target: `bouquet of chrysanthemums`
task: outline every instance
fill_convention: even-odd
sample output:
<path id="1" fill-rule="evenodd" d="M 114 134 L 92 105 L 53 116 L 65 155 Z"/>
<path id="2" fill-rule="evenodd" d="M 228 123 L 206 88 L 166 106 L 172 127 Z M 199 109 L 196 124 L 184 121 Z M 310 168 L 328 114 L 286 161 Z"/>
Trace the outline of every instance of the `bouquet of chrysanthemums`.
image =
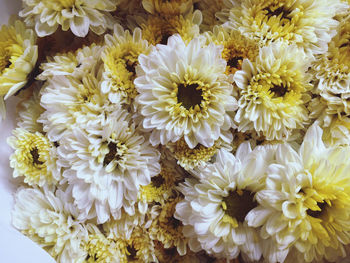
<path id="1" fill-rule="evenodd" d="M 350 262 L 350 1 L 337 0 L 22 0 L 22 10 L 0 29 L 0 113 L 6 119 L 5 102 L 12 95 L 20 98 L 17 108 L 17 126 L 6 141 L 14 150 L 10 158 L 10 165 L 19 183 L 12 215 L 13 226 L 41 246 L 58 262 L 189 262 Z"/>

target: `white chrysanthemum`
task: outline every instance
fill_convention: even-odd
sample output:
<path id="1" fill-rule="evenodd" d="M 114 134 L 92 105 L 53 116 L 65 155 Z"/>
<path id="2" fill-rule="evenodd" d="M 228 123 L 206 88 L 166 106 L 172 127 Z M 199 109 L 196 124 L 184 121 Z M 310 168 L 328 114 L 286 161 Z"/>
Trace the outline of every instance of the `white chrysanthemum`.
<path id="1" fill-rule="evenodd" d="M 117 0 L 94 0 L 90 1 L 72 0 L 46 0 L 42 1 L 38 0 L 23 0 L 23 9 L 19 13 L 20 16 L 25 18 L 25 22 L 30 26 L 35 27 L 35 30 L 39 37 L 43 37 L 54 33 L 60 25 L 63 31 L 71 30 L 74 35 L 81 37 L 85 37 L 90 29 L 97 34 L 103 34 L 107 28 L 111 28 L 112 18 L 108 12 L 114 11 L 119 1 Z"/>
<path id="2" fill-rule="evenodd" d="M 142 34 L 143 38 L 147 40 L 150 44 L 154 45 L 159 44 L 166 44 L 169 37 L 175 34 L 179 34 L 184 41 L 188 43 L 194 38 L 200 36 L 200 29 L 199 27 L 202 21 L 202 16 L 201 11 L 197 10 L 183 15 L 173 15 L 167 16 L 157 15 L 137 16 L 133 17 L 133 21 L 136 25 L 142 29 Z"/>
<path id="3" fill-rule="evenodd" d="M 56 164 L 57 158 L 56 147 L 44 135 L 39 132 L 32 133 L 21 128 L 18 128 L 12 131 L 14 136 L 8 138 L 8 143 L 15 151 L 10 157 L 10 166 L 14 168 L 13 177 L 24 176 L 24 182 L 30 185 L 37 185 L 41 187 L 45 185 L 53 185 L 57 184 L 61 177 L 60 167 Z"/>
<path id="4" fill-rule="evenodd" d="M 49 191 L 29 188 L 21 188 L 16 194 L 16 199 L 12 216 L 12 222 L 15 227 L 34 241 L 40 246 L 44 248 L 53 257 L 59 262 L 78 262 L 74 259 L 82 258 L 85 254 L 81 247 L 81 243 L 86 239 L 87 235 L 86 231 L 79 221 L 75 221 L 76 215 L 74 209 L 66 195 L 59 190 L 55 194 Z"/>
<path id="5" fill-rule="evenodd" d="M 41 64 L 40 67 L 42 72 L 37 78 L 44 81 L 49 79 L 55 76 L 63 76 L 72 75 L 75 77 L 80 79 L 91 71 L 95 66 L 95 64 L 101 66 L 100 58 L 103 48 L 98 45 L 93 44 L 90 46 L 85 46 L 79 49 L 74 52 L 68 52 L 63 54 L 59 54 L 52 57 L 47 57 L 47 62 Z"/>
<path id="6" fill-rule="evenodd" d="M 87 123 L 94 123 L 102 113 L 113 110 L 113 105 L 109 105 L 107 97 L 100 91 L 100 84 L 103 69 L 101 60 L 91 64 L 92 68 L 86 70 L 84 75 L 80 77 L 76 77 L 72 75 L 64 76 L 55 76 L 49 79 L 44 86 L 41 92 L 41 104 L 45 111 L 40 117 L 39 122 L 43 123 L 44 130 L 51 141 L 58 141 L 63 136 L 65 132 L 70 130 L 75 125 L 79 127 Z"/>
<path id="7" fill-rule="evenodd" d="M 239 89 L 240 97 L 238 103 L 239 107 L 235 119 L 238 125 L 238 130 L 243 132 L 255 130 L 259 134 L 263 134 L 267 140 L 284 140 L 289 137 L 294 129 L 302 129 L 308 121 L 308 111 L 305 104 L 311 98 L 308 92 L 313 86 L 309 83 L 310 75 L 306 73 L 310 62 L 303 52 L 295 46 L 288 46 L 281 42 L 276 42 L 265 47 L 261 48 L 258 56 L 254 62 L 250 62 L 247 58 L 243 61 L 242 70 L 235 73 L 234 79 Z"/>
<path id="8" fill-rule="evenodd" d="M 140 66 L 135 82 L 139 95 L 135 98 L 140 107 L 140 113 L 144 116 L 143 127 L 152 131 L 150 138 L 152 145 L 177 142 L 182 136 L 191 149 L 200 144 L 210 148 L 218 138 L 230 141 L 229 129 L 233 126 L 231 115 L 238 105 L 232 94 L 232 87 L 227 81 L 227 77 L 224 73 L 227 64 L 220 56 L 221 48 L 212 44 L 203 47 L 199 38 L 194 39 L 187 46 L 178 34 L 169 38 L 168 45 L 159 45 L 147 56 L 141 54 L 139 58 Z"/>
<path id="9" fill-rule="evenodd" d="M 266 188 L 257 193 L 256 198 L 260 205 L 252 211 L 247 220 L 249 225 L 255 227 L 262 226 L 261 233 L 262 238 L 271 238 L 280 250 L 290 250 L 286 262 L 319 262 L 325 259 L 336 263 L 339 256 L 345 257 L 345 246 L 350 243 L 350 180 L 349 173 L 350 165 L 348 161 L 350 157 L 350 147 L 326 147 L 322 140 L 322 130 L 314 123 L 309 129 L 298 152 L 287 144 L 278 145 L 275 162 L 267 168 Z M 268 251 L 266 258 L 273 256 L 274 251 Z M 278 262 L 273 260 L 269 261 Z"/>
<path id="10" fill-rule="evenodd" d="M 151 147 L 142 134 L 135 130 L 135 125 L 130 121 L 130 117 L 127 112 L 119 108 L 105 118 L 100 116 L 99 121 L 94 124 L 88 124 L 85 129 L 76 127 L 62 137 L 58 151 L 62 165 L 68 168 L 62 173 L 70 185 L 75 203 L 81 211 L 81 218 L 96 218 L 99 223 L 105 223 L 111 216 L 116 219 L 120 218 L 122 206 L 127 213 L 131 215 L 135 213 L 134 205 L 137 200 L 137 196 L 140 186 L 149 184 L 152 176 L 156 175 L 160 172 L 159 157 L 159 153 L 155 148 Z"/>
<path id="11" fill-rule="evenodd" d="M 249 143 L 245 143 L 239 147 L 235 156 L 224 150 L 218 152 L 216 162 L 197 169 L 195 173 L 200 179 L 199 182 L 192 179 L 180 185 L 180 189 L 183 194 L 185 199 L 176 206 L 175 218 L 181 220 L 184 225 L 183 234 L 189 238 L 189 245 L 192 251 L 198 251 L 203 249 L 208 253 L 220 258 L 232 259 L 237 257 L 241 251 L 242 256 L 251 260 L 259 260 L 262 254 L 261 247 L 261 241 L 257 229 L 248 226 L 246 219 L 257 205 L 254 196 L 256 192 L 264 187 L 265 175 L 266 168 L 273 156 L 273 147 L 269 146 L 261 147 L 257 147 L 253 152 L 250 148 Z"/>
<path id="12" fill-rule="evenodd" d="M 245 1 L 231 0 L 231 8 L 228 15 L 225 11 L 217 16 L 229 27 L 240 30 L 242 34 L 259 42 L 261 45 L 278 40 L 282 40 L 290 44 L 294 44 L 303 49 L 308 55 L 321 54 L 327 50 L 327 44 L 335 33 L 335 29 L 338 23 L 333 17 L 338 13 L 348 6 L 339 0 L 332 1 L 322 0 L 262 0 L 264 1 L 256 0 Z M 229 22 L 225 19 L 229 16 Z"/>
<path id="13" fill-rule="evenodd" d="M 26 85 L 31 73 L 35 67 L 38 56 L 38 48 L 36 44 L 36 37 L 33 30 L 26 28 L 24 23 L 22 21 L 11 18 L 9 21 L 9 25 L 2 25 L 0 29 L 0 115 L 5 116 L 5 110 L 4 99 L 6 99 L 14 94 Z"/>
<path id="14" fill-rule="evenodd" d="M 43 132 L 43 128 L 42 124 L 38 122 L 40 115 L 44 112 L 44 108 L 41 107 L 40 102 L 40 98 L 39 91 L 35 90 L 34 90 L 31 97 L 20 102 L 17 107 L 18 112 L 17 125 L 17 126 L 30 132 Z"/>
<path id="15" fill-rule="evenodd" d="M 109 100 L 113 103 L 124 103 L 130 105 L 133 100 L 137 95 L 137 91 L 134 85 L 134 80 L 136 76 L 136 71 L 135 69 L 138 64 L 138 56 L 142 53 L 147 55 L 150 51 L 147 40 L 142 40 L 142 33 L 139 27 L 135 29 L 131 34 L 129 30 L 125 30 L 119 25 L 115 25 L 113 35 L 106 35 L 105 38 L 106 45 L 101 59 L 104 61 L 105 72 L 103 74 L 104 80 L 101 85 L 102 92 L 108 94 Z"/>

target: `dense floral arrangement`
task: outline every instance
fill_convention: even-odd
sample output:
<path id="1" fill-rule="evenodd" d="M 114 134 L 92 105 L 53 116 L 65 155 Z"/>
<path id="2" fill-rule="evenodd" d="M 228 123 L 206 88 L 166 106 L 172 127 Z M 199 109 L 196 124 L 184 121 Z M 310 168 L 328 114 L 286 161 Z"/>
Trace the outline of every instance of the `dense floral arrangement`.
<path id="1" fill-rule="evenodd" d="M 14 95 L 19 97 L 17 127 L 7 142 L 15 150 L 9 159 L 14 175 L 20 182 L 12 215 L 14 226 L 37 243 L 59 262 L 326 262 L 349 262 L 350 254 L 350 17 L 349 0 L 128 0 L 23 0 L 23 10 L 0 28 L 0 111 L 5 119 L 5 100 Z"/>

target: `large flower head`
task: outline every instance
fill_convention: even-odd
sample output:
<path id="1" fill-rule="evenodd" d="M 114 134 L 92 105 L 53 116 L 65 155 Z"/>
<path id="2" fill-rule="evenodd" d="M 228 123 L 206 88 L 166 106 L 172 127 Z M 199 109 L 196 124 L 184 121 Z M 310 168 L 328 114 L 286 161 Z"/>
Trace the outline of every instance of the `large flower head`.
<path id="1" fill-rule="evenodd" d="M 248 224 L 255 227 L 262 226 L 261 236 L 265 238 L 271 238 L 280 250 L 288 250 L 287 262 L 311 262 L 325 260 L 335 262 L 339 256 L 345 256 L 345 246 L 350 243 L 350 185 L 349 168 L 350 148 L 336 146 L 326 147 L 322 140 L 322 130 L 314 123 L 309 129 L 299 150 L 295 150 L 287 144 L 280 144 L 277 149 L 276 159 L 267 169 L 266 189 L 259 191 L 256 196 L 259 206 L 252 211 L 255 216 L 248 218 Z M 270 256 L 274 254 L 269 251 Z"/>
<path id="2" fill-rule="evenodd" d="M 192 40 L 187 46 L 178 34 L 169 38 L 168 45 L 159 45 L 147 56 L 141 54 L 139 58 L 140 66 L 138 76 L 134 81 L 139 94 L 136 98 L 143 120 L 143 127 L 151 130 L 150 142 L 154 145 L 178 141 L 182 136 L 189 147 L 193 148 L 199 144 L 209 147 L 213 146 L 214 142 L 225 134 L 233 125 L 230 115 L 236 108 L 237 103 L 232 94 L 232 87 L 228 82 L 225 73 L 226 63 L 221 57 L 221 48 L 212 44 L 204 46 L 199 38 Z"/>
<path id="3" fill-rule="evenodd" d="M 309 64 L 309 61 L 303 51 L 294 46 L 289 46 L 281 42 L 276 42 L 265 47 L 261 48 L 258 56 L 253 64 L 247 59 L 243 61 L 242 70 L 235 73 L 234 79 L 239 89 L 240 97 L 238 102 L 239 108 L 235 117 L 239 130 L 245 132 L 250 130 L 254 130 L 259 134 L 263 134 L 267 140 L 284 140 L 290 136 L 291 132 L 295 129 L 301 129 L 308 120 L 308 111 L 305 105 L 311 97 L 307 94 L 313 86 L 309 83 L 310 77 L 306 72 Z"/>
<path id="4" fill-rule="evenodd" d="M 69 29 L 76 35 L 80 37 L 85 37 L 88 33 L 90 29 L 97 34 L 101 34 L 108 28 L 110 28 L 111 20 L 111 16 L 107 13 L 116 10 L 117 0 L 94 0 L 90 1 L 74 0 L 46 0 L 42 1 L 36 0 L 24 0 L 23 5 L 24 9 L 19 12 L 20 16 L 24 17 L 27 24 L 31 26 L 35 27 L 36 33 L 41 37 L 49 35 L 55 32 L 59 26 L 65 31 Z"/>
<path id="5" fill-rule="evenodd" d="M 131 122 L 130 117 L 127 112 L 119 108 L 111 114 L 100 117 L 98 123 L 86 125 L 85 128 L 75 127 L 61 139 L 58 151 L 62 165 L 67 167 L 63 174 L 69 183 L 72 194 L 76 204 L 81 211 L 81 217 L 96 218 L 99 223 L 105 223 L 111 216 L 116 219 L 120 218 L 122 212 L 121 210 L 122 206 L 126 212 L 131 215 L 135 213 L 134 205 L 137 200 L 137 196 L 140 186 L 149 184 L 152 176 L 156 175 L 160 172 L 159 157 L 159 152 L 154 148 L 149 145 L 144 136 L 135 129 L 135 125 Z"/>
<path id="6" fill-rule="evenodd" d="M 259 0 L 254 0 L 242 1 L 234 0 L 229 2 L 231 3 L 231 8 L 218 15 L 222 22 L 227 22 L 226 26 L 240 30 L 242 34 L 254 39 L 264 45 L 269 42 L 273 42 L 277 40 L 282 40 L 290 44 L 295 44 L 304 49 L 307 54 L 321 54 L 327 50 L 327 44 L 330 40 L 338 23 L 333 17 L 340 11 L 342 11 L 347 5 L 339 0 L 332 1 L 322 0 Z"/>
<path id="7" fill-rule="evenodd" d="M 15 227 L 42 247 L 53 257 L 59 262 L 71 262 L 76 259 L 82 258 L 85 254 L 81 247 L 82 243 L 87 237 L 87 232 L 80 222 L 75 219 L 77 217 L 76 210 L 72 204 L 69 196 L 60 190 L 58 190 L 54 193 L 47 190 L 43 190 L 28 188 L 23 188 L 16 192 L 14 209 L 12 213 L 12 222 Z"/>
<path id="8" fill-rule="evenodd" d="M 36 64 L 38 56 L 38 48 L 36 44 L 36 37 L 33 30 L 26 28 L 24 23 L 22 21 L 11 18 L 8 25 L 2 25 L 0 29 L 0 114 L 4 116 L 5 112 L 4 99 L 6 99 L 17 92 L 27 84 L 29 77 Z"/>
<path id="9" fill-rule="evenodd" d="M 102 92 L 107 94 L 110 101 L 114 103 L 125 103 L 129 105 L 137 95 L 137 91 L 133 83 L 136 76 L 136 67 L 138 64 L 138 56 L 141 54 L 148 54 L 150 51 L 147 40 L 142 39 L 142 33 L 140 28 L 135 28 L 132 34 L 129 30 L 125 30 L 119 25 L 115 25 L 113 35 L 106 35 L 105 38 L 106 45 L 102 57 L 104 63 L 105 71 L 103 75 L 104 77 L 101 88 Z"/>
<path id="10" fill-rule="evenodd" d="M 192 251 L 198 251 L 203 249 L 208 253 L 220 258 L 232 259 L 237 257 L 241 251 L 245 258 L 252 260 L 259 260 L 262 254 L 261 243 L 257 229 L 247 226 L 247 218 L 252 210 L 258 205 L 254 196 L 256 192 L 264 187 L 265 173 L 266 168 L 273 156 L 273 146 L 257 147 L 252 152 L 248 142 L 240 146 L 235 156 L 224 150 L 219 151 L 215 162 L 199 168 L 194 171 L 199 180 L 187 179 L 186 182 L 180 185 L 180 189 L 184 196 L 184 200 L 178 203 L 176 207 L 175 218 L 182 221 L 184 225 L 183 234 L 189 238 L 189 245 Z"/>
<path id="11" fill-rule="evenodd" d="M 48 185 L 53 185 L 57 184 L 61 177 L 60 168 L 56 165 L 57 160 L 56 147 L 44 135 L 39 132 L 32 133 L 21 128 L 18 128 L 13 131 L 14 136 L 8 138 L 8 143 L 15 151 L 10 158 L 10 164 L 12 168 L 14 168 L 13 177 L 24 176 L 24 181 L 30 185 L 37 185 L 41 186 Z"/>

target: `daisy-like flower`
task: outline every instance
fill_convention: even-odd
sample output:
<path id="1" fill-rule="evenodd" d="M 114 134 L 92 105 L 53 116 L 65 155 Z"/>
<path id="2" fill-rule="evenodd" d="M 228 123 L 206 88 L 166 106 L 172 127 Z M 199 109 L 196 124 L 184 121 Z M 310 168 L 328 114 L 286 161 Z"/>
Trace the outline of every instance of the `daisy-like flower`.
<path id="1" fill-rule="evenodd" d="M 160 43 L 166 45 L 169 37 L 175 34 L 179 34 L 186 43 L 190 42 L 194 38 L 200 36 L 200 31 L 199 26 L 202 20 L 202 15 L 200 11 L 196 10 L 185 15 L 174 15 L 166 16 L 156 15 L 138 16 L 134 18 L 135 22 L 142 30 L 143 38 L 147 40 L 150 44 L 155 45 Z"/>
<path id="2" fill-rule="evenodd" d="M 25 18 L 25 22 L 30 26 L 35 28 L 35 30 L 39 37 L 42 37 L 53 34 L 58 29 L 59 25 L 63 31 L 71 30 L 74 35 L 81 37 L 85 37 L 88 33 L 90 28 L 95 34 L 100 34 L 104 33 L 106 29 L 111 27 L 112 22 L 112 18 L 109 12 L 114 11 L 116 8 L 118 0 L 94 0 L 90 1 L 70 0 L 47 0 L 43 1 L 35 0 L 23 0 L 23 9 L 19 13 L 20 16 Z"/>
<path id="3" fill-rule="evenodd" d="M 183 138 L 179 139 L 176 143 L 168 143 L 167 146 L 170 150 L 180 166 L 187 170 L 193 169 L 194 168 L 205 164 L 211 160 L 215 155 L 219 149 L 224 148 L 231 152 L 232 148 L 230 144 L 233 138 L 231 133 L 229 133 L 228 142 L 226 142 L 220 139 L 214 142 L 214 145 L 210 147 L 206 147 L 200 144 L 198 144 L 195 148 L 191 149 L 187 144 Z"/>
<path id="4" fill-rule="evenodd" d="M 234 74 L 237 70 L 241 70 L 243 61 L 245 58 L 251 60 L 249 61 L 254 61 L 257 56 L 259 52 L 259 48 L 255 42 L 245 37 L 238 31 L 230 29 L 220 26 L 214 26 L 213 31 L 211 32 L 206 32 L 206 35 L 208 43 L 212 42 L 218 45 L 223 45 L 222 57 L 226 60 L 227 64 L 226 69 L 226 74 Z"/>
<path id="5" fill-rule="evenodd" d="M 350 15 L 343 18 L 339 27 L 337 35 L 332 40 L 329 44 L 328 51 L 318 57 L 318 58 L 313 64 L 313 70 L 317 80 L 318 80 L 317 88 L 316 92 L 319 93 L 327 105 L 327 114 L 332 115 L 339 115 L 340 119 L 343 115 L 350 116 Z"/>
<path id="6" fill-rule="evenodd" d="M 243 34 L 259 42 L 261 45 L 278 40 L 282 40 L 290 44 L 295 44 L 304 49 L 305 52 L 310 55 L 315 54 L 321 54 L 327 50 L 327 44 L 334 34 L 334 30 L 338 23 L 333 17 L 339 12 L 345 9 L 347 5 L 339 0 L 332 1 L 322 0 L 260 0 L 240 1 L 236 0 L 226 1 L 231 4 L 231 8 L 223 11 L 218 17 L 230 28 L 237 29 Z"/>
<path id="7" fill-rule="evenodd" d="M 141 54 L 139 58 L 140 66 L 138 76 L 134 81 L 139 94 L 135 99 L 140 107 L 140 112 L 143 117 L 143 127 L 151 130 L 150 142 L 153 146 L 160 143 L 164 145 L 170 142 L 175 142 L 183 137 L 188 146 L 192 149 L 200 144 L 206 147 L 214 146 L 214 142 L 225 135 L 233 125 L 232 115 L 237 106 L 237 102 L 232 95 L 234 89 L 227 81 L 227 77 L 224 73 L 227 64 L 220 56 L 221 48 L 213 44 L 203 47 L 200 38 L 193 39 L 187 46 L 178 34 L 169 38 L 168 45 L 159 45 L 147 56 Z"/>
<path id="8" fill-rule="evenodd" d="M 14 168 L 13 177 L 24 176 L 24 182 L 30 185 L 37 185 L 41 187 L 45 185 L 55 185 L 61 179 L 60 167 L 56 164 L 57 160 L 56 148 L 44 135 L 39 132 L 32 133 L 21 128 L 18 128 L 13 131 L 13 136 L 8 138 L 8 143 L 15 151 L 10 158 L 10 166 Z"/>
<path id="9" fill-rule="evenodd" d="M 40 106 L 40 97 L 39 92 L 38 90 L 34 90 L 31 97 L 22 101 L 17 105 L 18 115 L 18 119 L 17 126 L 32 133 L 39 132 L 43 133 L 43 128 L 42 124 L 38 122 L 40 115 L 44 112 L 44 108 Z"/>
<path id="10" fill-rule="evenodd" d="M 288 138 L 294 129 L 302 129 L 308 121 L 308 111 L 305 105 L 311 98 L 308 92 L 313 86 L 309 83 L 310 77 L 306 72 L 309 65 L 309 61 L 303 51 L 294 46 L 288 46 L 282 42 L 276 42 L 265 47 L 261 48 L 255 62 L 251 62 L 247 59 L 243 60 L 242 70 L 235 72 L 234 79 L 239 89 L 240 97 L 238 103 L 239 107 L 235 119 L 238 125 L 238 130 L 243 132 L 250 131 L 254 131 L 265 136 L 267 140 L 284 140 Z"/>
<path id="11" fill-rule="evenodd" d="M 154 148 L 149 145 L 144 136 L 135 129 L 135 125 L 131 122 L 130 117 L 126 111 L 120 108 L 105 117 L 101 117 L 95 124 L 87 124 L 85 129 L 76 127 L 62 137 L 58 151 L 62 165 L 67 167 L 63 174 L 70 186 L 75 203 L 81 211 L 80 218 L 97 218 L 98 223 L 105 223 L 111 216 L 115 219 L 121 218 L 122 206 L 127 214 L 133 215 L 135 211 L 134 205 L 137 200 L 137 196 L 140 186 L 149 184 L 152 177 L 156 175 L 160 172 L 159 158 L 159 152 Z"/>
<path id="12" fill-rule="evenodd" d="M 191 0 L 172 0 L 168 1 L 158 0 L 142 0 L 142 4 L 145 10 L 150 13 L 153 14 L 159 14 L 163 16 L 169 16 L 174 15 L 185 14 L 192 10 L 193 6 L 193 1 Z"/>
<path id="13" fill-rule="evenodd" d="M 345 246 L 350 243 L 350 188 L 349 169 L 350 147 L 341 147 L 337 146 L 326 147 L 322 140 L 322 129 L 314 123 L 309 129 L 299 150 L 295 150 L 287 144 L 278 145 L 275 162 L 267 168 L 266 188 L 256 193 L 256 199 L 260 205 L 253 210 L 247 220 L 249 225 L 255 227 L 262 226 L 260 235 L 264 238 L 271 238 L 280 250 L 285 250 L 289 251 L 286 262 L 319 262 L 325 259 L 332 262 L 338 262 L 338 257 L 345 257 Z M 274 255 L 272 251 L 268 251 L 267 258 Z"/>
<path id="14" fill-rule="evenodd" d="M 187 245 L 188 239 L 184 236 L 183 231 L 183 225 L 178 219 L 174 218 L 175 206 L 184 198 L 179 196 L 177 197 L 168 199 L 163 205 L 156 205 L 152 207 L 153 212 L 156 216 L 154 217 L 151 225 L 149 229 L 150 237 L 154 240 L 161 242 L 166 249 L 176 247 L 177 251 L 180 255 L 185 255 L 187 251 Z"/>
<path id="15" fill-rule="evenodd" d="M 0 113 L 4 118 L 5 114 L 5 109 L 4 100 L 13 95 L 26 85 L 28 81 L 31 77 L 31 73 L 35 67 L 38 56 L 38 48 L 36 44 L 36 37 L 33 30 L 26 28 L 24 22 L 17 20 L 14 17 L 9 20 L 9 25 L 2 25 L 0 29 Z"/>
<path id="16" fill-rule="evenodd" d="M 188 179 L 184 183 L 180 185 L 180 189 L 184 196 L 184 200 L 177 204 L 174 217 L 182 222 L 184 226 L 183 233 L 189 240 L 189 245 L 190 249 L 196 252 L 203 249 L 209 254 L 219 258 L 225 258 L 228 260 L 235 258 L 241 253 L 245 259 L 253 260 L 259 260 L 262 253 L 261 242 L 257 229 L 248 226 L 246 218 L 250 215 L 251 211 L 258 205 L 254 196 L 256 192 L 264 187 L 265 175 L 265 171 L 267 166 L 273 158 L 274 152 L 274 147 L 270 146 L 258 147 L 252 151 L 248 142 L 240 146 L 236 153 L 236 157 L 230 153 L 224 150 L 219 151 L 215 162 L 199 168 L 193 172 L 200 180 Z"/>
<path id="17" fill-rule="evenodd" d="M 87 231 L 80 223 L 74 219 L 77 215 L 74 207 L 66 194 L 59 190 L 55 194 L 47 190 L 43 190 L 28 188 L 23 188 L 16 192 L 14 209 L 12 213 L 12 222 L 15 227 L 34 241 L 43 248 L 53 257 L 59 262 L 78 262 L 74 259 L 82 258 L 85 253 L 81 248 L 82 243 L 87 237 Z"/>
<path id="18" fill-rule="evenodd" d="M 108 94 L 109 100 L 113 103 L 123 103 L 130 105 L 133 100 L 137 95 L 137 91 L 133 83 L 136 76 L 136 67 L 138 64 L 138 56 L 142 53 L 147 55 L 150 51 L 147 40 L 142 40 L 142 33 L 140 28 L 135 28 L 132 34 L 128 30 L 124 30 L 121 25 L 115 25 L 114 30 L 114 35 L 106 35 L 105 38 L 106 45 L 102 55 L 102 59 L 104 62 L 105 72 L 103 73 L 104 79 L 101 85 L 102 92 Z"/>

